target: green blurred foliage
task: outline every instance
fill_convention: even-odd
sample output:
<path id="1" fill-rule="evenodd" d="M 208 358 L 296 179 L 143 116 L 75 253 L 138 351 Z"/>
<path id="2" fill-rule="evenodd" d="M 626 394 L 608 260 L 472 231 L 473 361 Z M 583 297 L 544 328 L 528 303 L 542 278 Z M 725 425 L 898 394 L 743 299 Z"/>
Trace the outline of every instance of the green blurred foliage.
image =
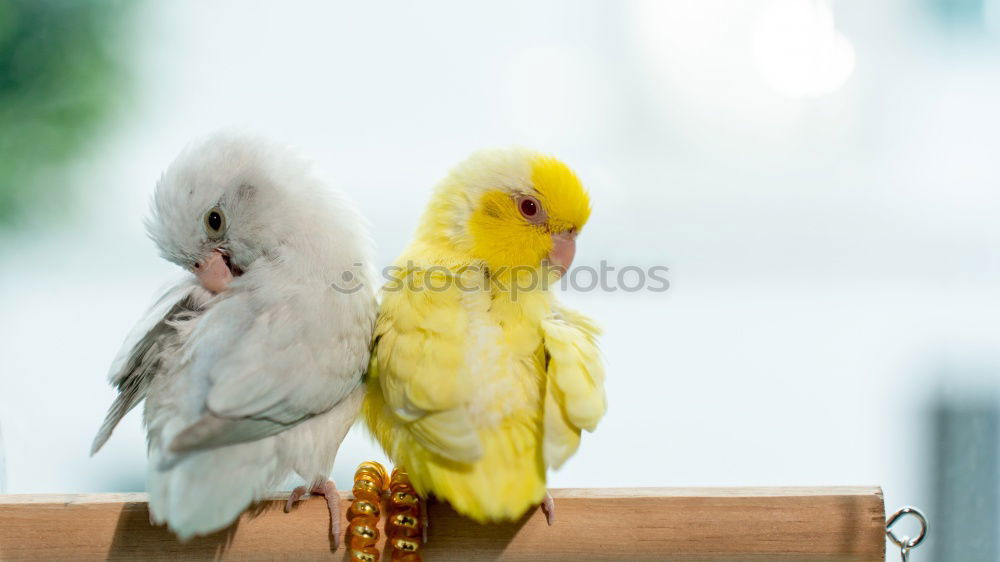
<path id="1" fill-rule="evenodd" d="M 124 99 L 125 73 L 116 48 L 131 10 L 129 3 L 107 0 L 80 1 L 66 0 L 0 0 L 0 228 L 9 228 L 34 207 L 45 205 L 70 194 L 67 183 L 59 178 L 58 170 L 91 142 L 117 105 Z"/>

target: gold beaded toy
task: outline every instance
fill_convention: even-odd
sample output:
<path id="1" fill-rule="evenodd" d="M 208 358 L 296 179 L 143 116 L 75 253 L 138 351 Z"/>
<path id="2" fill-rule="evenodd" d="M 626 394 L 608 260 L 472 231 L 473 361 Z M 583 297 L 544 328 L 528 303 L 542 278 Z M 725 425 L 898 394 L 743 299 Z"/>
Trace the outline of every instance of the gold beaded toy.
<path id="1" fill-rule="evenodd" d="M 392 473 L 389 485 L 389 498 L 386 523 L 387 545 L 391 552 L 391 562 L 421 562 L 420 550 L 422 545 L 423 522 L 421 518 L 422 504 L 413 487 L 406 472 L 399 468 L 395 468 Z"/>
<path id="2" fill-rule="evenodd" d="M 348 523 L 346 540 L 351 562 L 379 562 L 380 556 L 377 546 L 380 535 L 378 525 L 384 500 L 387 504 L 387 518 L 385 523 L 386 541 L 385 548 L 392 562 L 421 562 L 420 550 L 423 544 L 424 523 L 422 519 L 423 504 L 412 485 L 405 471 L 398 468 L 394 469 L 390 477 L 384 467 L 376 461 L 367 461 L 359 465 L 354 475 L 353 499 L 347 513 Z"/>
<path id="3" fill-rule="evenodd" d="M 352 491 L 353 499 L 348 511 L 347 543 L 352 562 L 379 562 L 379 553 L 376 544 L 379 537 L 378 524 L 381 512 L 382 497 L 388 478 L 385 468 L 379 462 L 369 461 L 360 464 L 356 471 Z"/>

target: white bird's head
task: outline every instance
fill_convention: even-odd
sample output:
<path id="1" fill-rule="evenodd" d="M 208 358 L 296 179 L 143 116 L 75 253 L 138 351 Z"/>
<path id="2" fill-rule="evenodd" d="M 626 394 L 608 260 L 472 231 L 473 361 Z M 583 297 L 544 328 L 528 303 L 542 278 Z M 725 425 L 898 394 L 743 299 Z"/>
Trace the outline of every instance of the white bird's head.
<path id="1" fill-rule="evenodd" d="M 233 133 L 217 133 L 187 147 L 164 172 L 156 187 L 146 228 L 164 258 L 194 273 L 205 288 L 214 293 L 222 292 L 233 279 L 249 271 L 263 259 L 271 263 L 288 262 L 304 269 L 329 267 L 332 253 L 343 258 L 337 266 L 349 269 L 352 261 L 367 259 L 364 237 L 357 234 L 364 231 L 360 217 L 346 200 L 336 200 L 339 194 L 328 190 L 312 173 L 312 165 L 289 148 L 251 136 Z M 329 250 L 337 247 L 338 238 L 345 247 L 339 252 Z M 302 254 L 316 256 L 312 260 Z"/>

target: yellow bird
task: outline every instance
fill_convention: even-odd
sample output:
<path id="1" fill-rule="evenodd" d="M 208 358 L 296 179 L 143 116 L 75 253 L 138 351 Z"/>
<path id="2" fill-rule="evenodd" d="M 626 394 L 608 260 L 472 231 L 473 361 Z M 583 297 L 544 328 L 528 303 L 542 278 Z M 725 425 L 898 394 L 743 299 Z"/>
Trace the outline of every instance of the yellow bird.
<path id="1" fill-rule="evenodd" d="M 374 336 L 364 414 L 369 429 L 395 464 L 406 469 L 418 493 L 448 501 L 458 512 L 481 522 L 514 520 L 541 503 L 551 525 L 555 509 L 546 489 L 546 469 L 560 467 L 579 447 L 581 430 L 593 431 L 606 410 L 603 369 L 596 341 L 599 330 L 590 319 L 559 304 L 549 289 L 572 263 L 576 239 L 591 214 L 589 197 L 574 173 L 556 158 L 525 149 L 482 150 L 456 167 L 436 189 L 410 246 L 400 256 L 384 289 Z"/>

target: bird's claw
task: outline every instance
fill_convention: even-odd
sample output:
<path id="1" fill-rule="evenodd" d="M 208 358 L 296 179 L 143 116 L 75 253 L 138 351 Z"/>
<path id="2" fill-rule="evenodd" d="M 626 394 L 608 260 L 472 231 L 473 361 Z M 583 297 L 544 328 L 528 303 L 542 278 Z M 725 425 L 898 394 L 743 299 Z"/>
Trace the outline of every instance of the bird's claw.
<path id="1" fill-rule="evenodd" d="M 339 496 L 335 484 L 332 480 L 327 480 L 323 483 L 316 483 L 308 492 L 311 495 L 323 495 L 326 501 L 331 520 L 330 527 L 330 532 L 333 539 L 333 546 L 334 550 L 338 549 L 340 545 L 340 527 Z M 299 486 L 292 491 L 286 503 L 285 508 L 286 513 L 290 512 L 295 503 L 308 493 L 305 486 Z"/>
<path id="2" fill-rule="evenodd" d="M 419 502 L 422 526 L 421 524 L 422 542 L 424 545 L 428 544 L 429 516 L 427 508 L 427 504 L 428 500 L 421 498 Z"/>
<path id="3" fill-rule="evenodd" d="M 550 493 L 546 491 L 546 495 L 540 506 L 544 514 L 545 514 L 548 526 L 552 526 L 555 521 L 555 506 L 554 501 Z"/>
<path id="4" fill-rule="evenodd" d="M 294 489 L 290 494 L 286 502 L 284 509 L 285 513 L 289 513 L 295 504 L 305 495 L 306 495 L 307 491 L 305 486 L 299 486 Z"/>
<path id="5" fill-rule="evenodd" d="M 319 488 L 318 492 L 314 487 L 314 493 L 321 493 L 326 500 L 327 505 L 331 520 L 330 527 L 330 532 L 334 542 L 333 546 L 335 550 L 339 548 L 341 539 L 340 526 L 339 496 L 335 484 L 332 480 L 328 480 Z"/>

